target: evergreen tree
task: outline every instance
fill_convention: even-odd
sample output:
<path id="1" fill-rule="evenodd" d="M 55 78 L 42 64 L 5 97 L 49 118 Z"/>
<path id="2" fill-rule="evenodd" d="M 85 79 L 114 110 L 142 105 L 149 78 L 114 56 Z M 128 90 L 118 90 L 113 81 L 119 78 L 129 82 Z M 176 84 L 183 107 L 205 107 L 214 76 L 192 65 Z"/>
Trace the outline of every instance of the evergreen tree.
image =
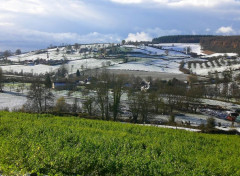
<path id="1" fill-rule="evenodd" d="M 76 73 L 76 76 L 79 77 L 80 77 L 80 73 L 79 68 Z"/>
<path id="2" fill-rule="evenodd" d="M 46 88 L 51 88 L 52 86 L 52 82 L 49 74 L 47 74 L 45 78 L 45 82 L 44 83 Z"/>

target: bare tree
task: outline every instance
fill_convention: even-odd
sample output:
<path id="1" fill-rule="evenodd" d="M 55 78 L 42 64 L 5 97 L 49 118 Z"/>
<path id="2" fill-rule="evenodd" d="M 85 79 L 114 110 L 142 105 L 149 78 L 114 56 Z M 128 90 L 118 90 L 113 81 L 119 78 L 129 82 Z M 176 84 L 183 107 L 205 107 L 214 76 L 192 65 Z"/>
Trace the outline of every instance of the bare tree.
<path id="1" fill-rule="evenodd" d="M 71 111 L 72 113 L 76 113 L 80 111 L 79 102 L 78 103 L 78 98 L 74 98 L 74 101 L 71 107 Z"/>
<path id="2" fill-rule="evenodd" d="M 138 121 L 139 116 L 140 112 L 140 101 L 139 94 L 140 93 L 136 92 L 130 90 L 128 93 L 128 98 L 129 110 L 131 111 L 132 115 L 132 121 L 135 123 L 139 122 Z"/>
<path id="3" fill-rule="evenodd" d="M 103 71 L 101 75 L 100 76 L 100 80 L 102 80 L 98 82 L 96 87 L 97 97 L 97 102 L 99 106 L 101 113 L 102 120 L 103 119 L 109 120 L 110 118 L 109 109 L 110 111 L 109 98 L 109 75 L 107 71 Z"/>
<path id="4" fill-rule="evenodd" d="M 11 51 L 10 50 L 6 50 L 6 52 L 5 50 L 3 54 L 5 58 L 7 60 L 8 57 L 11 56 Z"/>
<path id="5" fill-rule="evenodd" d="M 146 92 L 142 91 L 142 93 L 141 91 L 139 96 L 140 108 L 140 113 L 142 117 L 142 123 L 146 123 L 148 121 L 149 115 L 150 106 L 149 102 L 148 95 Z"/>
<path id="6" fill-rule="evenodd" d="M 53 105 L 54 97 L 54 96 L 50 90 L 51 89 L 46 89 L 43 84 L 42 85 L 39 79 L 37 79 L 31 84 L 30 88 L 30 92 L 29 90 L 27 97 L 28 100 L 26 106 L 25 104 L 25 109 L 36 112 L 40 113 L 45 111 L 45 112 Z"/>
<path id="7" fill-rule="evenodd" d="M 123 77 L 117 76 L 119 77 L 114 77 L 113 86 L 113 107 L 112 105 L 113 115 L 114 121 L 118 120 L 117 119 L 118 114 L 120 110 L 119 108 L 122 94 L 123 92 L 122 93 L 123 85 Z"/>
<path id="8" fill-rule="evenodd" d="M 68 108 L 69 106 L 66 102 L 64 97 L 60 97 L 57 101 L 55 107 L 55 111 L 59 113 L 63 113 L 68 111 Z"/>
<path id="9" fill-rule="evenodd" d="M 195 83 L 198 82 L 198 77 L 196 75 L 192 75 L 192 74 L 188 76 L 187 79 L 189 83 L 190 87 L 191 86 Z"/>
<path id="10" fill-rule="evenodd" d="M 17 49 L 15 53 L 16 55 L 20 55 L 22 53 L 20 49 Z"/>
<path id="11" fill-rule="evenodd" d="M 223 90 L 222 88 L 221 94 L 224 98 L 228 99 L 229 102 L 229 97 L 230 99 L 229 94 L 229 84 L 228 83 L 224 83 L 223 86 Z"/>
<path id="12" fill-rule="evenodd" d="M 95 98 L 92 96 L 87 96 L 86 100 L 83 104 L 85 110 L 86 108 L 87 112 L 90 116 L 93 115 L 93 110 L 94 110 L 93 106 L 95 101 Z"/>
<path id="13" fill-rule="evenodd" d="M 161 97 L 160 98 L 160 94 L 157 92 L 154 91 L 150 93 L 149 96 L 149 100 L 151 104 L 151 105 L 154 109 L 155 114 L 156 113 L 159 113 L 159 109 L 163 106 L 160 106 L 164 103 Z"/>
<path id="14" fill-rule="evenodd" d="M 169 50 L 165 50 L 165 53 L 168 57 L 169 53 Z"/>
<path id="15" fill-rule="evenodd" d="M 185 50 L 186 54 L 192 53 L 191 52 L 192 50 L 190 46 L 186 47 Z"/>
<path id="16" fill-rule="evenodd" d="M 67 73 L 68 75 L 68 70 L 65 64 L 63 64 L 63 66 L 62 64 L 58 70 L 57 75 L 62 78 L 66 77 Z"/>
<path id="17" fill-rule="evenodd" d="M 79 49 L 80 45 L 77 43 L 74 44 L 74 49 L 77 51 Z"/>
<path id="18" fill-rule="evenodd" d="M 233 82 L 230 86 L 230 93 L 233 98 L 238 99 L 240 98 L 240 91 L 239 87 L 236 82 Z"/>

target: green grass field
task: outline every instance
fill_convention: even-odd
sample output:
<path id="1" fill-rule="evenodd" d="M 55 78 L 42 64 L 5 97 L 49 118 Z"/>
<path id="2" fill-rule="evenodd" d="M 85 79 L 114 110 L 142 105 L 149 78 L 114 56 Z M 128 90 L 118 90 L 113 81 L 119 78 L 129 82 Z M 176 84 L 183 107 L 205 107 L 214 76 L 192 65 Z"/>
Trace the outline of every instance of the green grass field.
<path id="1" fill-rule="evenodd" d="M 145 127 L 137 125 L 117 123 L 104 121 L 88 120 L 72 117 L 57 117 L 49 115 L 43 115 L 16 113 L 0 112 L 0 172 L 4 175 L 20 175 L 30 173 L 36 173 L 39 175 L 148 175 L 224 175 L 228 176 L 233 175 L 240 175 L 240 136 L 212 135 L 202 134 L 178 130 L 166 129 L 162 129 L 154 127 Z"/>

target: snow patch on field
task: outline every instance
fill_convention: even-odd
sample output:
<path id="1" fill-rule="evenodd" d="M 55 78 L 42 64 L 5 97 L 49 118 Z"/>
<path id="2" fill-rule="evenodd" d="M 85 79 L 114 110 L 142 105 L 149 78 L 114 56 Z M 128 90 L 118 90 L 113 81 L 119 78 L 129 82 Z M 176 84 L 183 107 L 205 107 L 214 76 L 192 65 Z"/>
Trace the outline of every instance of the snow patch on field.
<path id="1" fill-rule="evenodd" d="M 139 62 L 133 62 L 120 64 L 113 66 L 112 66 L 107 69 L 122 70 L 127 70 L 138 71 L 155 72 L 161 72 L 172 73 L 181 74 L 181 72 L 179 70 L 179 63 L 173 61 L 155 60 L 151 60 L 153 61 L 143 63 Z"/>
<path id="2" fill-rule="evenodd" d="M 66 53 L 67 49 L 66 47 L 58 47 L 59 51 L 57 53 L 57 48 L 34 51 L 27 53 L 22 54 L 17 56 L 16 55 L 14 56 L 9 57 L 8 60 L 15 61 L 15 62 L 29 60 L 43 59 L 48 60 L 59 60 L 67 58 L 69 60 L 74 60 L 84 58 L 84 54 L 78 52 L 82 49 L 89 48 L 87 49 L 97 50 L 101 48 L 105 48 L 110 46 L 111 45 L 107 43 L 105 44 L 89 44 L 85 45 L 85 44 L 79 46 L 79 49 L 75 50 L 72 53 L 68 54 Z M 86 53 L 89 55 L 89 52 Z M 40 54 L 37 53 L 41 52 L 40 53 Z M 73 46 L 72 48 L 74 48 Z"/>
<path id="3" fill-rule="evenodd" d="M 13 94 L 4 93 L 0 93 L 0 110 L 7 108 L 9 108 L 9 110 L 19 109 L 20 108 L 26 103 L 27 99 L 26 97 L 22 96 L 17 96 Z"/>
<path id="4" fill-rule="evenodd" d="M 152 126 L 160 128 L 174 129 L 178 130 L 182 130 L 194 132 L 201 132 L 201 130 L 197 129 L 188 128 L 172 126 L 162 125 L 155 125 L 147 124 L 143 124 L 143 126 Z"/>
<path id="5" fill-rule="evenodd" d="M 206 55 L 203 57 L 209 57 L 207 58 L 214 57 L 225 56 L 225 55 L 230 57 L 237 56 L 239 55 L 236 53 L 215 53 L 210 55 Z"/>
<path id="6" fill-rule="evenodd" d="M 206 99 L 201 99 L 201 101 L 205 104 L 214 105 L 223 107 L 227 109 L 240 109 L 240 105 L 226 102 L 214 100 Z"/>
<path id="7" fill-rule="evenodd" d="M 61 66 L 51 66 L 39 64 L 39 65 L 30 66 L 22 65 L 17 65 L 1 66 L 1 67 L 4 72 L 14 72 L 21 73 L 21 72 L 25 73 L 42 74 L 49 72 L 54 72 Z"/>
<path id="8" fill-rule="evenodd" d="M 185 52 L 185 49 L 188 47 L 190 47 L 192 52 L 197 54 L 200 55 L 205 55 L 201 49 L 201 45 L 200 44 L 192 43 L 164 43 L 162 44 L 155 44 L 155 46 L 162 46 L 163 49 L 172 50 L 181 52 Z"/>
<path id="9" fill-rule="evenodd" d="M 96 59 L 90 58 L 92 59 L 86 59 L 71 61 L 69 63 L 65 64 L 70 74 L 71 73 L 76 73 L 77 69 L 82 70 L 83 67 L 83 70 L 87 69 L 100 68 L 104 66 L 117 64 L 117 62 L 115 62 L 108 60 L 101 59 Z M 55 72 L 59 69 L 60 65 L 56 66 L 52 66 L 39 64 L 39 65 L 30 66 L 24 65 L 17 65 L 1 66 L 4 72 L 15 72 L 19 73 L 23 72 L 24 73 L 43 74 L 51 72 Z"/>
<path id="10" fill-rule="evenodd" d="M 237 65 L 226 66 L 216 67 L 216 64 L 215 67 L 203 68 L 195 67 L 197 68 L 192 67 L 191 70 L 194 73 L 198 75 L 206 75 L 204 76 L 208 75 L 209 71 L 211 73 L 217 72 L 221 72 L 232 69 L 233 70 L 235 70 L 240 69 L 240 64 L 235 64 Z M 204 63 L 203 65 L 205 65 Z"/>
<path id="11" fill-rule="evenodd" d="M 147 46 L 143 46 L 135 49 L 133 49 L 133 52 L 140 52 L 144 54 L 153 55 L 166 55 L 166 50 L 164 50 L 152 47 Z M 183 53 L 176 51 L 169 51 L 168 55 L 170 56 L 181 57 L 188 57 L 190 56 Z"/>
<path id="12" fill-rule="evenodd" d="M 102 59 L 96 59 L 90 58 L 92 59 L 87 59 L 72 61 L 67 64 L 69 72 L 70 73 L 77 73 L 75 72 L 79 69 L 80 71 L 85 69 L 89 69 L 100 68 L 104 66 L 108 66 L 117 64 L 119 63 L 110 60 Z"/>
<path id="13" fill-rule="evenodd" d="M 194 53 L 198 54 L 199 55 L 203 55 L 204 58 L 209 57 L 207 58 L 213 57 L 224 56 L 226 55 L 232 57 L 232 56 L 236 56 L 239 54 L 235 53 L 216 53 L 209 55 L 205 54 L 204 52 L 205 51 L 201 49 L 201 45 L 199 43 L 195 44 L 197 43 L 164 43 L 162 44 L 156 44 L 153 46 L 162 46 L 162 49 L 172 50 L 181 52 L 185 52 L 187 47 L 190 47 L 191 48 L 191 52 Z"/>

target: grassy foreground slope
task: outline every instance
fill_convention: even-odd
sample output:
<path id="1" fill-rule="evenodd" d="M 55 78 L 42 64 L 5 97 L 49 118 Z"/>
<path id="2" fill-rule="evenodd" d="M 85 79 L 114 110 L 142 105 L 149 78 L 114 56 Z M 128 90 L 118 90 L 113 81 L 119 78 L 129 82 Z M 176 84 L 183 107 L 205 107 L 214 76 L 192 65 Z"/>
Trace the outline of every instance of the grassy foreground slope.
<path id="1" fill-rule="evenodd" d="M 6 175 L 13 175 L 31 173 L 54 175 L 126 175 L 228 175 L 240 175 L 240 140 L 239 136 L 211 135 L 194 133 L 190 132 L 152 127 L 144 127 L 137 125 L 116 123 L 112 122 L 87 120 L 73 117 L 59 117 L 44 115 L 38 115 L 19 113 L 0 112 L 0 172 Z"/>

